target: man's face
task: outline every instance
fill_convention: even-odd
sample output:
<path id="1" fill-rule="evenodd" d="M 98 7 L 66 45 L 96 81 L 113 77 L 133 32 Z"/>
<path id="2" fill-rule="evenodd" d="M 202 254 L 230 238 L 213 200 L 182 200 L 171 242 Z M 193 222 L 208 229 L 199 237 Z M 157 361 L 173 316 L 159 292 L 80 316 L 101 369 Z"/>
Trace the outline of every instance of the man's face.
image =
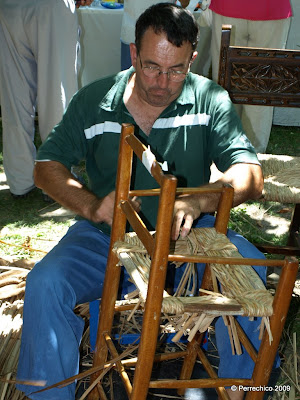
<path id="1" fill-rule="evenodd" d="M 162 72 L 173 71 L 179 71 L 187 73 L 191 62 L 196 57 L 197 53 L 193 53 L 191 44 L 185 41 L 181 47 L 177 47 L 168 41 L 165 33 L 156 34 L 151 27 L 145 33 L 142 39 L 140 53 L 138 54 L 135 44 L 130 45 L 132 64 L 136 71 L 136 75 L 135 88 L 139 96 L 145 101 L 152 106 L 159 107 L 167 107 L 172 101 L 178 97 L 181 92 L 184 82 L 184 80 L 180 82 L 175 82 L 169 79 L 167 74 L 161 74 L 156 77 L 150 77 L 145 75 L 143 68 L 148 67 L 159 68 Z"/>

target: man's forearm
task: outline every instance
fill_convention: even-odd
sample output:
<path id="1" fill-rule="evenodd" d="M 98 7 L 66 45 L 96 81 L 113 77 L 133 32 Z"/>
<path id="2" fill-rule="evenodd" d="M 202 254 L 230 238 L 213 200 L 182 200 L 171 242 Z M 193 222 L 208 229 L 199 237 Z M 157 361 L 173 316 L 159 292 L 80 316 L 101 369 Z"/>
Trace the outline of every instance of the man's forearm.
<path id="1" fill-rule="evenodd" d="M 260 197 L 263 189 L 263 176 L 259 165 L 252 165 L 239 163 L 234 165 L 223 174 L 221 173 L 216 181 L 208 185 L 208 187 L 220 187 L 224 184 L 230 184 L 234 189 L 234 193 L 233 206 L 236 206 L 250 199 L 256 199 Z M 199 195 L 200 206 L 202 212 L 212 212 L 216 210 L 219 202 L 219 195 L 217 194 Z"/>
<path id="2" fill-rule="evenodd" d="M 99 214 L 99 210 L 102 200 L 98 198 L 83 185 L 78 181 L 74 177 L 66 167 L 59 162 L 51 161 L 40 161 L 36 163 L 34 173 L 35 185 L 45 191 L 48 195 L 63 206 L 82 216 L 94 222 L 103 222 L 100 220 L 105 220 L 105 217 L 101 218 Z"/>

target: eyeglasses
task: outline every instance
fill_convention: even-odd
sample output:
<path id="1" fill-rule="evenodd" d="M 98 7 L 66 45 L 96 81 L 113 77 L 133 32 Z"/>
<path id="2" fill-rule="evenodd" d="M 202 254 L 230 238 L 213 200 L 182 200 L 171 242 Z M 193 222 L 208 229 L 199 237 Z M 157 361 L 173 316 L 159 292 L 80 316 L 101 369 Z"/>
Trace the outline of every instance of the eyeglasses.
<path id="1" fill-rule="evenodd" d="M 158 67 L 147 66 L 143 66 L 142 63 L 140 56 L 139 55 L 141 68 L 145 76 L 146 76 L 150 78 L 158 78 L 161 74 L 165 74 L 167 75 L 169 80 L 175 82 L 182 82 L 185 78 L 187 76 L 188 70 L 186 73 L 181 71 L 176 70 L 172 70 L 172 69 L 165 72 L 163 71 Z M 189 62 L 189 67 L 187 68 L 190 68 L 190 64 Z"/>

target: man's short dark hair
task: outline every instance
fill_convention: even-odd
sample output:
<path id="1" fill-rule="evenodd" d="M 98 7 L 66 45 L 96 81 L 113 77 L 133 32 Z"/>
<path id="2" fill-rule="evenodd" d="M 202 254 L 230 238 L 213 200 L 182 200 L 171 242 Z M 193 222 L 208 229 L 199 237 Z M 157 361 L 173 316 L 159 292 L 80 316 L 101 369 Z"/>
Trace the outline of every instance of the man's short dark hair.
<path id="1" fill-rule="evenodd" d="M 152 28 L 156 34 L 165 33 L 169 42 L 178 47 L 179 47 L 185 42 L 191 43 L 193 51 L 196 48 L 198 40 L 198 27 L 195 19 L 189 11 L 179 6 L 168 3 L 159 3 L 152 6 L 145 10 L 138 19 L 136 23 L 135 36 L 135 43 L 139 54 L 141 43 L 144 33 L 150 28 Z"/>

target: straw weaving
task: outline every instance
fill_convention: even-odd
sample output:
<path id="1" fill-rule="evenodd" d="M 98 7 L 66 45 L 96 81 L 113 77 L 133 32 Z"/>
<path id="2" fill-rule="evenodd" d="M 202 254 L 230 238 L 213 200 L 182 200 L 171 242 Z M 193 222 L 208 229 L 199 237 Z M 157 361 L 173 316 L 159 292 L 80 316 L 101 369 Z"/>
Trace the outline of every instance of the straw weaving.
<path id="1" fill-rule="evenodd" d="M 300 203 L 300 180 L 299 176 L 300 166 L 300 158 L 291 156 L 277 155 L 259 154 L 258 156 L 261 163 L 264 175 L 264 196 L 265 200 L 276 201 L 285 203 Z"/>
<path id="2" fill-rule="evenodd" d="M 197 331 L 204 332 L 216 316 L 245 315 L 251 317 L 261 316 L 268 329 L 268 317 L 273 313 L 272 305 L 273 297 L 266 289 L 260 278 L 251 266 L 243 265 L 211 264 L 215 292 L 202 291 L 201 296 L 195 296 L 195 278 L 196 270 L 193 264 L 188 264 L 175 295 L 171 296 L 165 291 L 161 312 L 174 315 L 163 329 L 167 331 L 172 329 L 179 333 L 175 337 L 175 341 L 180 339 L 183 334 L 188 334 L 188 341 L 192 340 Z M 170 244 L 174 246 L 174 254 L 191 254 L 198 255 L 242 258 L 235 247 L 224 234 L 217 233 L 214 228 L 196 228 L 184 239 L 180 239 Z M 147 286 L 151 263 L 149 255 L 137 236 L 133 233 L 128 233 L 125 238 L 125 242 L 116 242 L 114 248 L 120 258 L 120 263 L 124 265 L 139 291 L 140 303 L 144 304 L 146 300 Z M 273 339 L 269 330 L 270 340 Z M 221 293 L 217 290 L 221 286 Z"/>

